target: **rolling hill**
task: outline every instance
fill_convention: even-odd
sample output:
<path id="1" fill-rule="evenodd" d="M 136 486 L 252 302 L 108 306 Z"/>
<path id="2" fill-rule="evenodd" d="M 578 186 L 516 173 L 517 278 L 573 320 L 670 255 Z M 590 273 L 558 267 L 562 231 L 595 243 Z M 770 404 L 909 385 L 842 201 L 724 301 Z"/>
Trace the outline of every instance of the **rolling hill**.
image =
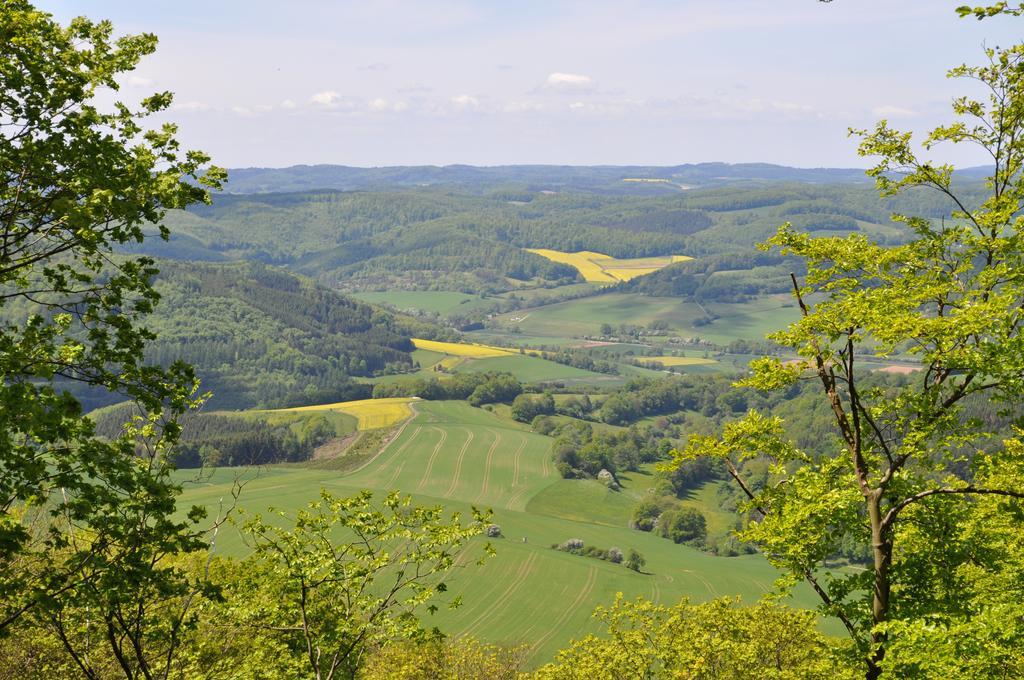
<path id="1" fill-rule="evenodd" d="M 157 263 L 160 270 L 155 286 L 162 299 L 145 323 L 157 337 L 146 349 L 147 362 L 166 364 L 181 359 L 193 365 L 204 389 L 215 394 L 207 406 L 217 409 L 288 406 L 369 397 L 368 387 L 351 378 L 413 367 L 411 335 L 446 334 L 440 328 L 360 302 L 294 274 L 256 262 L 225 263 L 164 261 Z M 84 403 L 91 408 L 107 405 L 124 397 L 83 391 Z"/>
<path id="2" fill-rule="evenodd" d="M 210 478 L 188 485 L 181 504 L 216 504 L 239 475 L 250 477 L 239 503 L 248 510 L 293 509 L 311 500 L 320 486 L 340 495 L 368 488 L 380 493 L 396 489 L 412 494 L 418 503 L 443 505 L 447 510 L 467 512 L 472 505 L 492 509 L 503 536 L 492 540 L 499 556 L 479 568 L 470 564 L 483 539 L 460 561 L 465 565 L 449 578 L 450 595 L 461 596 L 465 604 L 458 609 L 425 616 L 424 622 L 451 634 L 473 634 L 485 640 L 506 643 L 526 642 L 531 667 L 548 660 L 571 639 L 598 629 L 590 615 L 595 605 L 610 603 L 617 591 L 669 604 L 684 596 L 700 601 L 723 595 L 740 595 L 750 602 L 771 588 L 777 573 L 760 556 L 716 557 L 628 527 L 630 507 L 650 483 L 650 476 L 634 473 L 620 492 L 610 491 L 594 480 L 562 480 L 550 464 L 550 438 L 531 432 L 522 425 L 459 402 L 418 402 L 413 407 L 417 412 L 382 451 L 349 473 L 311 467 L 274 466 L 257 471 L 217 470 Z M 616 564 L 554 550 L 552 544 L 579 537 L 587 545 L 639 550 L 648 561 L 640 574 Z M 218 539 L 218 549 L 235 556 L 245 553 L 238 535 L 228 531 Z M 797 589 L 796 605 L 812 606 L 810 590 Z"/>

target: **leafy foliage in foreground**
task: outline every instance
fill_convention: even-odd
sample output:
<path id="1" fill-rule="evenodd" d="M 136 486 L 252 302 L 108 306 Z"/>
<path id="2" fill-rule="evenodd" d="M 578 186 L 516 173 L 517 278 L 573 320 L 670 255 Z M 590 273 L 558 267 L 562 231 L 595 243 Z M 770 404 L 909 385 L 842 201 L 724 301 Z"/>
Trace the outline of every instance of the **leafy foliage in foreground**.
<path id="1" fill-rule="evenodd" d="M 607 626 L 604 637 L 587 636 L 559 654 L 555 662 L 539 669 L 535 676 L 538 680 L 618 680 L 622 678 L 647 679 L 677 677 L 708 679 L 717 678 L 793 680 L 806 679 L 837 680 L 856 677 L 851 670 L 832 656 L 826 639 L 815 630 L 815 615 L 764 602 L 749 608 L 737 607 L 735 601 L 723 598 L 694 606 L 685 601 L 670 607 L 655 605 L 642 599 L 626 602 L 620 593 L 611 607 L 597 609 L 595 616 Z"/>
<path id="2" fill-rule="evenodd" d="M 754 411 L 723 429 L 720 437 L 695 437 L 677 459 L 683 461 L 706 455 L 721 460 L 749 500 L 744 507 L 758 518 L 741 535 L 756 544 L 792 581 L 807 580 L 821 597 L 823 611 L 841 619 L 859 652 L 867 679 L 898 668 L 898 675 L 923 673 L 922 668 L 972 668 L 981 673 L 1020 661 L 1021 630 L 1011 618 L 997 635 L 983 632 L 987 617 L 1017 611 L 1019 567 L 1004 557 L 1018 545 L 1004 532 L 1024 529 L 1024 445 L 1020 428 L 1001 442 L 965 409 L 971 398 L 982 398 L 1012 414 L 1024 399 L 1024 221 L 1019 214 L 1024 197 L 1022 122 L 1024 111 L 1024 45 L 986 51 L 987 65 L 952 69 L 951 76 L 980 81 L 991 94 L 985 102 L 962 97 L 953 103 L 957 122 L 934 130 L 924 144 L 971 142 L 991 152 L 995 161 L 986 199 L 974 209 L 955 192 L 951 166 L 922 161 L 911 147 L 911 136 L 881 122 L 873 132 L 862 132 L 861 153 L 881 159 L 870 172 L 883 196 L 924 188 L 949 197 L 958 208 L 941 225 L 921 216 L 895 215 L 915 236 L 900 246 L 884 246 L 859 235 L 815 238 L 784 225 L 769 243 L 807 262 L 806 284 L 793 281 L 803 318 L 770 338 L 800 354 L 800 362 L 786 364 L 769 358 L 754 362 L 754 374 L 740 384 L 766 390 L 785 390 L 805 376 L 815 380 L 834 425 L 834 448 L 826 454 L 801 448 L 788 438 L 779 419 Z M 861 382 L 861 354 L 886 357 L 903 348 L 921 358 L 921 377 L 887 389 Z M 827 560 L 845 543 L 860 544 L 872 557 L 868 570 L 853 574 L 829 570 Z M 747 487 L 737 466 L 756 457 L 770 460 L 772 478 L 761 490 Z M 994 531 L 979 531 L 983 516 Z"/>
<path id="3" fill-rule="evenodd" d="M 148 257 L 113 259 L 114 248 L 143 240 L 146 225 L 161 222 L 166 210 L 208 200 L 206 189 L 219 187 L 224 176 L 203 153 L 181 150 L 171 123 L 145 130 L 145 118 L 169 107 L 172 95 L 160 92 L 135 104 L 100 105 L 93 97 L 99 89 L 118 90 L 117 80 L 156 48 L 153 35 L 114 37 L 111 24 L 79 18 L 64 27 L 23 0 L 8 0 L 0 11 L 0 243 L 0 502 L 0 636 L 28 620 L 61 644 L 79 672 L 88 675 L 88 646 L 79 634 L 84 625 L 102 633 L 125 676 L 167 672 L 167 659 L 140 651 L 134 631 L 154 624 L 153 601 L 188 594 L 194 585 L 165 564 L 167 556 L 194 551 L 202 544 L 196 526 L 204 512 L 175 515 L 176 487 L 164 454 L 178 434 L 177 417 L 194 403 L 195 373 L 179 361 L 162 368 L 146 364 L 142 350 L 153 337 L 139 319 L 151 311 L 158 297 L 151 283 L 156 270 Z M 136 401 L 145 415 L 127 426 L 124 436 L 110 442 L 98 439 L 79 402 L 61 387 L 67 384 L 85 385 Z M 162 652 L 173 648 L 183 621 L 165 618 L 156 628 L 153 646 Z M 148 444 L 137 456 L 136 437 Z"/>

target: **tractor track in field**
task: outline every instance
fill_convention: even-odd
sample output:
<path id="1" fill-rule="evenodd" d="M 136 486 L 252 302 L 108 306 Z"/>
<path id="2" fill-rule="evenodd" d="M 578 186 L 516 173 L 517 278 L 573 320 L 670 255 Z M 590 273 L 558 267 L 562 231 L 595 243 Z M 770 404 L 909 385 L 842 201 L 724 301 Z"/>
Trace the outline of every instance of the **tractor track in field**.
<path id="1" fill-rule="evenodd" d="M 520 465 L 521 455 L 527 444 L 527 438 L 521 435 L 522 439 L 521 444 L 514 454 L 513 473 L 513 477 L 512 486 L 513 488 L 519 485 L 520 471 Z"/>
<path id="2" fill-rule="evenodd" d="M 386 488 L 392 487 L 404 468 L 405 462 L 407 461 L 402 461 L 396 469 L 387 483 Z"/>
<path id="3" fill-rule="evenodd" d="M 456 463 L 456 467 L 450 485 L 443 496 L 446 498 L 451 498 L 458 484 L 464 459 L 468 449 L 475 437 L 474 432 L 468 428 L 463 428 L 468 436 L 466 441 L 460 450 Z"/>
<path id="4" fill-rule="evenodd" d="M 501 608 L 511 599 L 533 572 L 533 567 L 538 555 L 534 551 L 521 565 L 513 580 L 499 597 L 493 601 L 488 610 L 484 612 L 466 627 L 463 633 L 467 635 L 471 634 L 490 618 L 499 613 Z"/>
<path id="5" fill-rule="evenodd" d="M 506 504 L 506 509 L 511 510 L 515 509 L 513 506 L 529 491 L 529 487 L 524 487 L 510 496 Z"/>
<path id="6" fill-rule="evenodd" d="M 495 437 L 494 441 L 488 451 L 486 458 L 483 480 L 480 492 L 474 500 L 475 504 L 481 502 L 485 497 L 489 490 L 490 475 L 494 454 L 501 441 L 501 434 L 495 430 L 488 428 L 488 430 Z"/>
<path id="7" fill-rule="evenodd" d="M 431 427 L 441 434 L 441 438 L 433 450 L 430 457 L 424 474 L 417 486 L 417 490 L 422 490 L 426 485 L 430 478 L 433 467 L 437 456 L 447 438 L 447 431 L 435 426 Z"/>
<path id="8" fill-rule="evenodd" d="M 701 582 L 711 596 L 715 597 L 720 596 L 716 588 L 705 578 L 697 572 L 688 569 L 683 571 Z"/>
<path id="9" fill-rule="evenodd" d="M 345 473 L 345 476 L 351 476 L 361 471 L 374 462 L 383 454 L 401 437 L 407 427 L 419 414 L 414 403 L 410 403 L 409 407 L 412 414 L 401 426 L 398 430 L 376 454 L 366 461 L 357 467 Z M 409 441 L 415 438 L 416 433 L 418 433 L 420 426 L 417 427 Z M 397 450 L 399 451 L 404 450 L 406 443 Z"/>
<path id="10" fill-rule="evenodd" d="M 531 645 L 530 650 L 530 657 L 534 656 L 540 648 L 558 632 L 565 623 L 585 601 L 593 590 L 597 580 L 597 571 L 596 567 L 590 566 L 586 582 L 578 593 L 574 601 L 567 607 L 562 612 L 559 616 L 552 624 L 548 631 Z"/>
<path id="11" fill-rule="evenodd" d="M 489 583 L 485 592 L 474 598 L 472 602 L 466 604 L 462 611 L 466 617 L 473 617 L 473 623 L 490 609 L 490 602 L 493 594 L 501 589 L 509 578 L 515 578 L 521 568 L 521 564 L 506 563 L 507 569 L 503 568 L 495 574 L 490 574 L 488 578 Z M 480 610 L 484 610 L 480 615 L 475 613 Z M 463 630 L 459 635 L 465 634 Z"/>
<path id="12" fill-rule="evenodd" d="M 418 436 L 422 430 L 422 426 L 417 426 L 406 440 L 393 452 L 388 456 L 386 460 L 382 461 L 380 467 L 374 472 L 380 472 L 384 470 L 387 465 L 398 459 L 401 455 Z M 397 442 L 401 432 L 392 439 L 392 443 Z M 383 454 L 388 447 L 384 447 L 379 455 Z"/>

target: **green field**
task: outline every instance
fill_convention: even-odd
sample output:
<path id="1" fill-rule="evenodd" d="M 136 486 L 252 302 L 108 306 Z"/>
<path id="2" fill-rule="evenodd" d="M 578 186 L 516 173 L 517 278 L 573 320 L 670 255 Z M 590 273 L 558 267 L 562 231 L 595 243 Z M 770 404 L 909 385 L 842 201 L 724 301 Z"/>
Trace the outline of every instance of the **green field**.
<path id="1" fill-rule="evenodd" d="M 474 295 L 451 291 L 411 291 L 394 290 L 390 291 L 369 291 L 352 293 L 351 296 L 368 303 L 388 305 L 400 311 L 409 310 L 417 310 L 446 316 L 467 312 L 480 307 L 490 307 L 499 301 L 494 298 L 482 298 L 478 295 Z"/>
<path id="2" fill-rule="evenodd" d="M 534 357 L 523 355 L 513 355 L 509 356 L 489 358 L 471 361 L 459 366 L 460 370 L 471 371 L 486 371 L 509 372 L 522 382 L 562 381 L 569 383 L 608 384 L 618 384 L 623 381 L 619 376 L 597 373 Z"/>
<path id="3" fill-rule="evenodd" d="M 616 326 L 622 323 L 645 326 L 654 321 L 665 321 L 679 336 L 706 339 L 723 345 L 735 339 L 761 340 L 768 333 L 796 319 L 797 313 L 788 295 L 767 296 L 754 301 L 742 303 L 712 303 L 705 306 L 668 297 L 650 297 L 634 293 L 610 293 L 516 312 L 500 316 L 498 320 L 518 329 L 523 335 L 538 338 L 549 336 L 553 338 L 596 336 L 603 322 Z M 710 323 L 700 326 L 694 322 L 707 317 L 705 310 L 718 317 Z"/>
<path id="4" fill-rule="evenodd" d="M 530 432 L 523 426 L 461 402 L 419 402 L 417 412 L 385 450 L 351 474 L 293 466 L 273 466 L 256 472 L 222 468 L 203 481 L 187 484 L 182 503 L 207 505 L 213 514 L 238 475 L 249 475 L 239 503 L 249 511 L 264 511 L 270 506 L 291 510 L 313 500 L 321 486 L 342 495 L 366 488 L 383 491 L 398 489 L 413 494 L 417 501 L 467 512 L 472 504 L 492 509 L 504 536 L 494 541 L 498 556 L 481 567 L 471 564 L 484 544 L 479 539 L 461 561 L 466 565 L 448 579 L 450 594 L 463 596 L 464 607 L 425 617 L 425 622 L 452 634 L 471 633 L 487 641 L 530 644 L 530 665 L 548 660 L 573 638 L 598 630 L 590 615 L 596 605 L 610 602 L 618 591 L 631 598 L 641 595 L 667 604 L 685 596 L 700 600 L 722 595 L 739 595 L 751 601 L 769 589 L 777 574 L 760 556 L 714 557 L 626 527 L 634 497 L 649 484 L 649 476 L 635 473 L 620 493 L 611 492 L 595 482 L 561 480 L 548 457 L 551 439 Z M 639 550 L 647 559 L 645 573 L 633 573 L 622 566 L 552 550 L 550 545 L 577 537 L 589 545 Z M 233 529 L 218 537 L 218 551 L 238 556 L 246 550 Z M 813 603 L 809 591 L 799 590 L 795 603 L 809 607 Z"/>
<path id="5" fill-rule="evenodd" d="M 618 385 L 625 381 L 621 376 L 593 372 L 524 354 L 512 354 L 504 356 L 476 358 L 470 357 L 450 357 L 439 352 L 418 349 L 413 352 L 412 357 L 420 363 L 421 369 L 412 374 L 397 374 L 361 379 L 361 382 L 374 383 L 399 381 L 411 376 L 444 378 L 431 368 L 443 360 L 452 362 L 445 369 L 451 372 L 508 372 L 524 383 L 558 381 L 570 384 Z M 623 375 L 639 375 L 660 376 L 664 374 L 632 366 L 622 365 Z"/>

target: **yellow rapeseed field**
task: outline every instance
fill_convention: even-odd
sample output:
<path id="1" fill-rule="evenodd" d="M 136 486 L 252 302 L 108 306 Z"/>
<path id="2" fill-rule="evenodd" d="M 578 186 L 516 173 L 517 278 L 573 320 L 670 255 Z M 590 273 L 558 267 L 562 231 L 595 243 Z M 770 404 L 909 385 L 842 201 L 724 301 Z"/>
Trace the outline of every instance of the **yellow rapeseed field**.
<path id="1" fill-rule="evenodd" d="M 601 265 L 596 263 L 603 260 L 608 261 L 613 260 L 610 256 L 590 251 L 585 251 L 570 253 L 546 249 L 527 249 L 527 251 L 541 256 L 558 263 L 567 264 L 576 268 L 583 276 L 587 282 L 606 283 L 614 283 L 618 280 L 606 273 Z"/>
<path id="2" fill-rule="evenodd" d="M 413 412 L 410 405 L 415 399 L 406 397 L 369 399 L 301 407 L 279 410 L 287 412 L 332 411 L 348 414 L 357 418 L 359 430 L 373 429 L 391 426 L 412 416 Z"/>
<path id="3" fill-rule="evenodd" d="M 583 251 L 572 253 L 546 249 L 526 249 L 527 251 L 541 256 L 547 259 L 575 267 L 588 283 L 616 283 L 620 281 L 628 281 L 639 276 L 651 273 L 671 264 L 692 259 L 690 256 L 676 255 L 642 258 L 618 259 L 601 253 L 590 251 Z"/>
<path id="4" fill-rule="evenodd" d="M 454 343 L 412 338 L 412 342 L 417 349 L 427 350 L 446 354 L 458 357 L 481 358 L 504 356 L 514 354 L 514 352 L 501 348 L 483 345 L 464 343 Z"/>
<path id="5" fill-rule="evenodd" d="M 628 281 L 636 277 L 657 271 L 663 267 L 642 267 L 630 268 L 610 267 L 605 269 L 605 272 L 618 280 L 624 281 Z"/>

